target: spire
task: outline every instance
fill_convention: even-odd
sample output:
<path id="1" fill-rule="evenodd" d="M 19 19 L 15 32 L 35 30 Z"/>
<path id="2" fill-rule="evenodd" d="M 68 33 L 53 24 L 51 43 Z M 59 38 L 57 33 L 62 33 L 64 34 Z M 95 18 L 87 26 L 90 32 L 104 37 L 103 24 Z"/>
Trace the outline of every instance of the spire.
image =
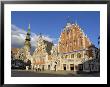
<path id="1" fill-rule="evenodd" d="M 26 39 L 24 40 L 28 41 L 26 40 L 30 41 L 30 25 L 29 23 L 28 30 L 26 35 Z"/>
<path id="2" fill-rule="evenodd" d="M 29 35 L 30 33 L 30 25 L 29 23 L 28 30 Z"/>
<path id="3" fill-rule="evenodd" d="M 29 51 L 30 51 L 31 46 L 30 39 L 31 41 L 30 34 L 30 25 L 29 23 L 28 29 L 25 40 L 24 44 L 24 48 Z"/>
<path id="4" fill-rule="evenodd" d="M 29 23 L 28 29 L 30 29 L 30 25 Z"/>

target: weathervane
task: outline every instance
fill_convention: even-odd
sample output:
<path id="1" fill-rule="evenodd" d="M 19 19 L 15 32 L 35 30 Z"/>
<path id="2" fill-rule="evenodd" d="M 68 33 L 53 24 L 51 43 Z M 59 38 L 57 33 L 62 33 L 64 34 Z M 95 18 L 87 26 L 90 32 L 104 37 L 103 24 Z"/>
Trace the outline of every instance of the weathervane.
<path id="1" fill-rule="evenodd" d="M 42 34 L 40 32 L 39 36 L 42 37 Z"/>
<path id="2" fill-rule="evenodd" d="M 30 29 L 30 22 L 28 28 Z"/>
<path id="3" fill-rule="evenodd" d="M 77 25 L 77 20 L 75 20 L 75 24 Z"/>
<path id="4" fill-rule="evenodd" d="M 67 23 L 72 23 L 72 19 L 69 15 L 67 18 Z"/>
<path id="5" fill-rule="evenodd" d="M 30 25 L 29 23 L 28 29 L 28 33 L 30 33 Z"/>
<path id="6" fill-rule="evenodd" d="M 23 27 L 22 29 L 24 31 L 25 31 Z"/>

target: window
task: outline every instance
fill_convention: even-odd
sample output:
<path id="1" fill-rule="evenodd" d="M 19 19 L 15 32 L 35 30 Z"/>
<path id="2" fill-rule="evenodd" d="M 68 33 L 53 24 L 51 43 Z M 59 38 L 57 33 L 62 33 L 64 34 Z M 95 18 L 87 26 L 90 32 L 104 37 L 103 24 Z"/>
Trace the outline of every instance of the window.
<path id="1" fill-rule="evenodd" d="M 81 54 L 79 52 L 77 55 L 77 58 L 81 58 Z"/>
<path id="2" fill-rule="evenodd" d="M 71 58 L 74 58 L 74 54 L 71 54 Z"/>
<path id="3" fill-rule="evenodd" d="M 64 57 L 67 58 L 69 56 L 67 55 Z"/>

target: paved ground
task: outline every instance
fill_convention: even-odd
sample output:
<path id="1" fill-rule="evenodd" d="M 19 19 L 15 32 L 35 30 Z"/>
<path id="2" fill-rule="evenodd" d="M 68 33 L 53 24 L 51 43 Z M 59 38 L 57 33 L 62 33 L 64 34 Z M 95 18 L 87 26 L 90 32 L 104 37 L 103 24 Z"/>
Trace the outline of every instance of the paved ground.
<path id="1" fill-rule="evenodd" d="M 25 71 L 27 70 L 11 70 L 11 76 L 14 77 L 99 77 L 100 76 L 99 73 L 83 74 L 75 74 L 75 72 L 71 71 L 38 71 L 36 72 L 31 70 Z"/>

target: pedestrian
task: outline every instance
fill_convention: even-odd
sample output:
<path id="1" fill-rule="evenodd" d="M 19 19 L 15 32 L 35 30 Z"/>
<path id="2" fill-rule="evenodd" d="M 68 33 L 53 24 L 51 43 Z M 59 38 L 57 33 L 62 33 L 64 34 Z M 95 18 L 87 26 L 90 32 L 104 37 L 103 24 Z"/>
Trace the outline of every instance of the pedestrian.
<path id="1" fill-rule="evenodd" d="M 56 72 L 56 65 L 54 67 Z"/>

